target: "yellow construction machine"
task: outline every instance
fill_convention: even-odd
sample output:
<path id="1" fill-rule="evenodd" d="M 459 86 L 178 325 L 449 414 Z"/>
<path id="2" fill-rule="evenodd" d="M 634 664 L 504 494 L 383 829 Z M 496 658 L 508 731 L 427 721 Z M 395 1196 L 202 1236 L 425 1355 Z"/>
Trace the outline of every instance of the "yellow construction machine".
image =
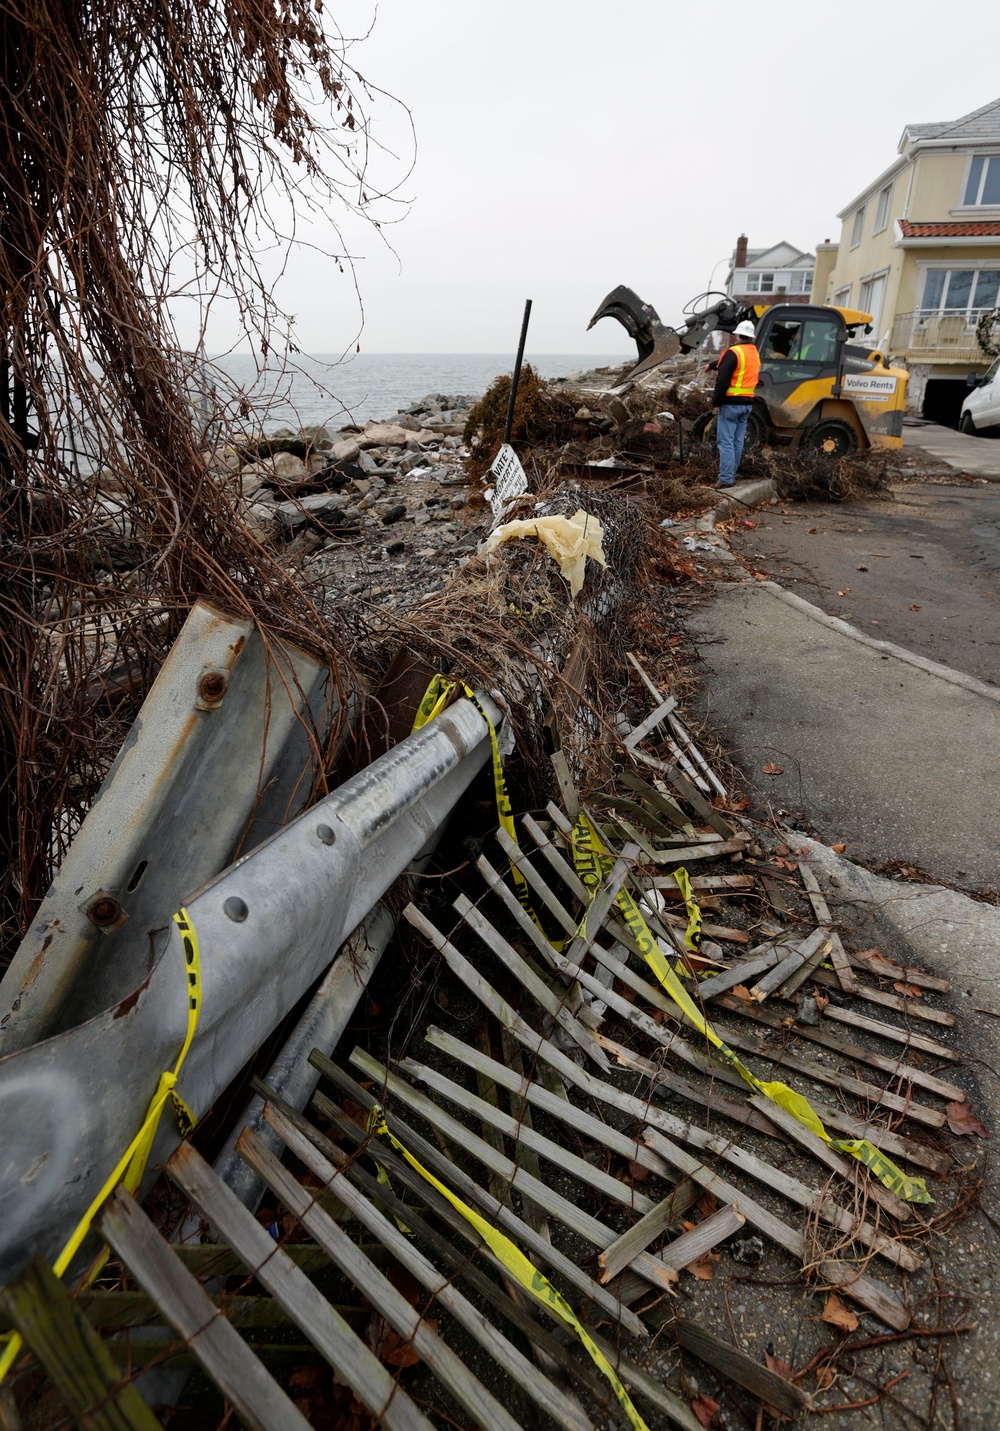
<path id="1" fill-rule="evenodd" d="M 796 447 L 839 457 L 865 448 L 900 448 L 908 372 L 889 365 L 883 353 L 869 348 L 862 340 L 871 332 L 872 316 L 861 311 L 833 306 L 790 303 L 745 306 L 723 294 L 706 293 L 691 301 L 685 310 L 686 325 L 676 330 L 662 325 L 654 309 L 624 285 L 608 295 L 587 327 L 606 317 L 616 317 L 638 344 L 638 362 L 624 377 L 619 389 L 679 353 L 696 351 L 713 330 L 731 334 L 739 321 L 748 320 L 755 325 L 755 340 L 761 359 L 760 377 L 747 430 L 747 444 Z M 707 413 L 693 424 L 692 437 L 704 437 L 713 420 Z"/>

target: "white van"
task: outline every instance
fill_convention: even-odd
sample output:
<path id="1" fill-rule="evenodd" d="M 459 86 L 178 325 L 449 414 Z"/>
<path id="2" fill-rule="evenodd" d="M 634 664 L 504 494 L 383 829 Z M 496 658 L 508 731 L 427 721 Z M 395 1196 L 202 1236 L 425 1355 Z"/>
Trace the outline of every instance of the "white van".
<path id="1" fill-rule="evenodd" d="M 974 435 L 992 435 L 1000 431 L 1000 358 L 999 356 L 982 376 L 970 375 L 967 381 L 973 389 L 962 403 L 959 427 L 962 432 Z"/>

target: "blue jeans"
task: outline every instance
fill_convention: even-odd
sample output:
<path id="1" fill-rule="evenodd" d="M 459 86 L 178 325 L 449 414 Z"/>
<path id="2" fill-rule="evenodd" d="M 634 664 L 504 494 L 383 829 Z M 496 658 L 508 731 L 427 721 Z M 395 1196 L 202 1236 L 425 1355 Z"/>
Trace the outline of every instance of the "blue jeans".
<path id="1" fill-rule="evenodd" d="M 719 486 L 730 486 L 734 484 L 741 457 L 751 405 L 723 404 L 719 410 L 717 420 L 717 443 L 719 454 Z"/>

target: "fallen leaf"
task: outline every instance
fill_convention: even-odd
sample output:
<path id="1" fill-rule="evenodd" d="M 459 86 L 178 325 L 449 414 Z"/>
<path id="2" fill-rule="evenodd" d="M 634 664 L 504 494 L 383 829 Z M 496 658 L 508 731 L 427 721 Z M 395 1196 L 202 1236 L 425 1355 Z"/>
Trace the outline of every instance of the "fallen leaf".
<path id="1" fill-rule="evenodd" d="M 752 1003 L 753 999 L 747 987 L 741 984 L 737 984 L 730 992 L 739 999 L 745 1002 Z"/>
<path id="2" fill-rule="evenodd" d="M 852 592 L 852 587 L 845 587 L 844 589 L 838 590 L 837 594 L 842 597 Z"/>
<path id="3" fill-rule="evenodd" d="M 885 956 L 882 950 L 877 947 L 873 946 L 858 952 L 858 957 L 868 960 L 876 959 L 880 960 L 884 960 Z"/>
<path id="4" fill-rule="evenodd" d="M 731 812 L 736 813 L 742 812 L 749 808 L 750 804 L 749 798 L 744 798 L 738 800 L 732 801 L 724 808 Z"/>
<path id="5" fill-rule="evenodd" d="M 921 605 L 917 604 L 911 604 L 909 608 L 912 611 L 918 611 L 922 609 Z"/>
<path id="6" fill-rule="evenodd" d="M 865 565 L 860 565 L 855 569 L 860 572 L 868 572 L 869 568 Z"/>
<path id="7" fill-rule="evenodd" d="M 790 849 L 786 844 L 782 844 L 776 847 L 776 854 L 780 856 L 786 856 L 790 853 Z"/>
<path id="8" fill-rule="evenodd" d="M 815 528 L 808 529 L 808 534 L 817 534 L 819 528 L 813 527 Z"/>
<path id="9" fill-rule="evenodd" d="M 852 1332 L 858 1328 L 858 1317 L 846 1307 L 834 1293 L 830 1293 L 820 1319 L 846 1332 Z"/>
<path id="10" fill-rule="evenodd" d="M 830 1003 L 830 996 L 816 989 L 812 996 L 821 1012 Z"/>
<path id="11" fill-rule="evenodd" d="M 840 842 L 830 846 L 833 852 L 842 853 L 846 850 L 846 843 Z"/>
<path id="12" fill-rule="evenodd" d="M 832 1385 L 836 1378 L 835 1370 L 830 1366 L 822 1366 L 816 1369 L 816 1378 L 818 1388 L 822 1390 L 828 1389 Z"/>
<path id="13" fill-rule="evenodd" d="M 974 1134 L 981 1137 L 990 1138 L 991 1134 L 974 1112 L 969 1102 L 959 1102 L 955 1101 L 946 1105 L 945 1111 L 949 1127 L 957 1135 L 969 1135 Z"/>
<path id="14" fill-rule="evenodd" d="M 706 1189 L 698 1199 L 695 1205 L 704 1217 L 712 1216 L 718 1209 L 718 1202 L 714 1194 L 710 1191 Z"/>
<path id="15" fill-rule="evenodd" d="M 649 1174 L 647 1169 L 635 1161 L 629 1162 L 629 1170 L 633 1182 L 642 1183 L 648 1180 Z"/>
<path id="16" fill-rule="evenodd" d="M 792 1370 L 789 1364 L 781 1359 L 765 1348 L 765 1362 L 768 1369 L 787 1380 L 791 1380 L 792 1374 Z"/>
<path id="17" fill-rule="evenodd" d="M 714 1264 L 721 1260 L 721 1254 L 710 1250 L 686 1266 L 686 1270 L 692 1274 L 697 1280 L 706 1281 L 714 1279 Z"/>
<path id="18" fill-rule="evenodd" d="M 691 1409 L 705 1431 L 710 1431 L 713 1419 L 719 1408 L 719 1404 L 705 1394 L 701 1394 L 691 1402 Z"/>
<path id="19" fill-rule="evenodd" d="M 904 997 L 914 999 L 922 997 L 922 992 L 919 987 L 907 983 L 895 982 L 893 985 L 894 990 Z"/>
<path id="20" fill-rule="evenodd" d="M 783 768 L 772 762 L 768 762 L 761 767 L 761 772 L 770 775 L 779 775 L 783 773 Z"/>

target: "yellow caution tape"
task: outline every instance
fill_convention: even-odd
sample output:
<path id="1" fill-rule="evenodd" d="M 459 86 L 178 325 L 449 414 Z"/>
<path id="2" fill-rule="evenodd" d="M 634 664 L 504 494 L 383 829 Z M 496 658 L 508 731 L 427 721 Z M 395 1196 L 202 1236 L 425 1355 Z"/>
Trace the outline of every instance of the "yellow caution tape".
<path id="1" fill-rule="evenodd" d="M 181 933 L 188 1003 L 186 1035 L 172 1071 L 163 1071 L 140 1128 L 69 1238 L 53 1265 L 56 1277 L 62 1277 L 79 1249 L 102 1205 L 121 1180 L 131 1194 L 139 1187 L 165 1103 L 169 1100 L 175 1109 L 182 1137 L 189 1136 L 197 1121 L 192 1111 L 175 1090 L 175 1085 L 196 1031 L 202 996 L 200 956 L 197 934 L 185 908 L 173 916 Z M 23 1342 L 19 1333 L 7 1333 L 8 1344 L 0 1359 L 0 1384 L 4 1380 L 20 1352 Z M 94 1279 L 107 1259 L 106 1249 L 87 1273 L 85 1285 Z"/>
<path id="2" fill-rule="evenodd" d="M 687 870 L 683 867 L 678 867 L 674 872 L 674 877 L 683 897 L 688 918 L 688 923 L 684 938 L 685 947 L 694 952 L 698 952 L 701 944 L 702 914 L 699 906 L 694 897 L 692 886 Z"/>
<path id="3" fill-rule="evenodd" d="M 377 1105 L 369 1112 L 368 1133 L 385 1138 L 418 1174 L 437 1190 L 476 1231 L 505 1268 L 523 1288 L 574 1332 L 610 1385 L 621 1407 L 635 1431 L 648 1431 L 647 1425 L 632 1401 L 613 1367 L 579 1320 L 570 1304 L 509 1238 L 471 1208 L 423 1166 L 389 1129 L 382 1109 Z"/>
<path id="4" fill-rule="evenodd" d="M 410 733 L 420 729 L 443 710 L 452 692 L 459 687 L 481 715 L 488 728 L 491 743 L 492 769 L 499 822 L 514 843 L 518 843 L 504 771 L 495 729 L 493 724 L 481 703 L 467 684 L 453 681 L 439 674 L 433 677 L 420 703 Z M 512 864 L 511 872 L 519 902 L 540 930 L 540 925 L 531 903 L 529 886 L 518 868 Z"/>
<path id="5" fill-rule="evenodd" d="M 752 1088 L 780 1106 L 834 1150 L 855 1158 L 895 1194 L 912 1203 L 933 1203 L 923 1178 L 910 1178 L 869 1141 L 862 1139 L 832 1139 L 806 1098 L 781 1082 L 761 1082 L 715 1032 L 686 990 L 657 943 L 630 893 L 624 887 L 615 898 L 625 923 L 648 965 L 652 969 L 660 983 L 688 1020 L 719 1052 Z M 575 866 L 582 883 L 592 888 L 611 871 L 613 862 L 597 831 L 582 810 L 574 824 L 571 837 Z"/>

